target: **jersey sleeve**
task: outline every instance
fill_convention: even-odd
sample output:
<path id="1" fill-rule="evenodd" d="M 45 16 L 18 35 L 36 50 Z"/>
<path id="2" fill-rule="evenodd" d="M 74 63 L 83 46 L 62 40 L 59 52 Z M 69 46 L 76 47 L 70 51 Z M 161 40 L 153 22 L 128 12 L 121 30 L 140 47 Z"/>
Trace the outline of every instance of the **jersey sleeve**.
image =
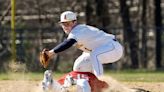
<path id="1" fill-rule="evenodd" d="M 70 33 L 67 38 L 68 39 L 75 39 L 77 42 L 77 38 L 74 34 Z"/>
<path id="2" fill-rule="evenodd" d="M 74 45 L 77 41 L 74 39 L 67 39 L 61 43 L 54 48 L 53 49 L 54 52 L 57 53 L 61 52 L 69 48 Z"/>

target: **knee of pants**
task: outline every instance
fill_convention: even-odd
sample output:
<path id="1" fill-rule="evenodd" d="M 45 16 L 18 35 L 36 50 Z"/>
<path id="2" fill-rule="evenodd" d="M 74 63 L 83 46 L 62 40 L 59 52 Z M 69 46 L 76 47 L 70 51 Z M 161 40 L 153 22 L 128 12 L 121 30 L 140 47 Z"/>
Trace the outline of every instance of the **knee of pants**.
<path id="1" fill-rule="evenodd" d="M 84 79 L 78 79 L 77 82 L 77 87 L 79 91 L 77 92 L 91 92 L 91 90 L 88 80 Z"/>
<path id="2" fill-rule="evenodd" d="M 92 67 L 92 63 L 90 59 L 90 55 L 88 54 L 84 55 L 86 54 L 82 54 L 81 56 L 76 59 L 74 64 L 73 69 L 74 71 L 85 72 L 92 72 L 93 71 Z"/>

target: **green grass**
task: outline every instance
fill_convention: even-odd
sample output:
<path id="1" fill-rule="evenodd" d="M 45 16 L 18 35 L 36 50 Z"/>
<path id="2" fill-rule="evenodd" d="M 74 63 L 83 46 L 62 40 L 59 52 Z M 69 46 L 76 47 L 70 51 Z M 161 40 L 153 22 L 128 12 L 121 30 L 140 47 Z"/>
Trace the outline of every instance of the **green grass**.
<path id="1" fill-rule="evenodd" d="M 115 79 L 120 81 L 127 82 L 164 82 L 164 72 L 157 71 L 157 72 L 141 71 L 121 71 L 117 72 L 113 71 L 106 71 L 105 74 L 106 76 L 110 76 Z M 43 74 L 42 72 L 38 73 L 31 72 L 25 73 L 11 72 L 7 72 L 9 73 L 0 73 L 0 80 L 24 80 L 39 81 L 43 79 Z M 63 73 L 55 72 L 54 74 L 54 78 L 57 79 L 63 75 L 65 74 Z"/>
<path id="2" fill-rule="evenodd" d="M 7 73 L 0 73 L 0 80 L 29 80 L 38 81 L 43 79 L 43 73 L 35 72 L 31 72 L 25 73 L 21 72 L 17 73 L 19 72 L 9 72 Z M 60 73 L 56 73 L 52 75 L 54 75 L 56 77 L 54 78 L 58 78 L 64 74 Z"/>
<path id="3" fill-rule="evenodd" d="M 164 82 L 164 72 L 159 71 L 153 72 L 155 71 L 129 71 L 115 72 L 111 71 L 113 72 L 110 71 L 105 72 L 105 75 L 110 76 L 113 78 L 114 78 L 120 81 L 131 82 Z"/>

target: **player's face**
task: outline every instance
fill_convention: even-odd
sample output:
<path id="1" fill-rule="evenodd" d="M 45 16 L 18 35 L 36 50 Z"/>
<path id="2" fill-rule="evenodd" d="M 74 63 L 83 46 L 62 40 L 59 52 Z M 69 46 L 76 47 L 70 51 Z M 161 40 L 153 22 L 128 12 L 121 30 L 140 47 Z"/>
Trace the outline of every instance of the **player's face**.
<path id="1" fill-rule="evenodd" d="M 63 28 L 63 31 L 67 34 L 69 34 L 71 31 L 74 25 L 74 22 L 72 21 L 68 21 L 70 22 L 64 22 L 60 23 L 62 28 Z"/>

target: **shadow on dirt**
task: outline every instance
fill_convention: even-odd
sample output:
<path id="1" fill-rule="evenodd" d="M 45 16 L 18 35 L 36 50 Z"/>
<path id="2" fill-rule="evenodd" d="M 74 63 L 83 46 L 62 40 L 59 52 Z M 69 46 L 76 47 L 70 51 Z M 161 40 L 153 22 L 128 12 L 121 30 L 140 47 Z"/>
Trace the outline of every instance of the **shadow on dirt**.
<path id="1" fill-rule="evenodd" d="M 136 88 L 131 88 L 137 91 L 134 92 L 150 92 L 152 91 L 144 90 L 146 89 Z"/>

